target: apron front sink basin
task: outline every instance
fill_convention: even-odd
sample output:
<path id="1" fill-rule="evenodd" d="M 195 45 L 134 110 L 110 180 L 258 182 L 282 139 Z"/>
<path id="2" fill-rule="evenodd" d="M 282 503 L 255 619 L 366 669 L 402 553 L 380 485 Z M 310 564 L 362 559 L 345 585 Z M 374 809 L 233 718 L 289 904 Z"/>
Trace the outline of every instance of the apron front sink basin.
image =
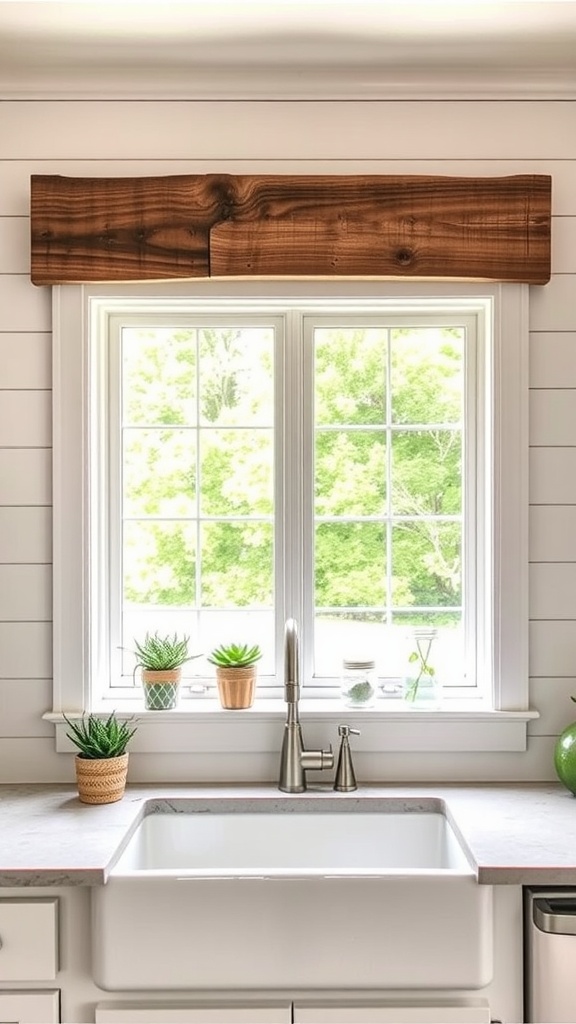
<path id="1" fill-rule="evenodd" d="M 147 813 L 128 840 L 104 886 L 92 890 L 94 970 L 98 985 L 107 990 L 161 989 L 366 988 L 479 988 L 489 983 L 492 972 L 492 889 L 478 884 L 461 844 L 442 811 L 421 809 L 396 799 L 352 800 L 345 810 L 339 798 L 316 801 L 298 797 L 279 801 L 205 800 L 170 802 L 167 813 Z"/>

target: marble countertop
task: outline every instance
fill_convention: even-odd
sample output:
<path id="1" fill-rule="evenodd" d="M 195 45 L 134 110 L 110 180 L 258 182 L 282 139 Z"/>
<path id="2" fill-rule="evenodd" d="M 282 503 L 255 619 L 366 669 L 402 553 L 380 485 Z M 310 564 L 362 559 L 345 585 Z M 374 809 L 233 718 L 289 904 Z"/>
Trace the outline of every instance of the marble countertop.
<path id="1" fill-rule="evenodd" d="M 464 843 L 470 862 L 482 884 L 576 885 L 576 800 L 560 785 L 513 784 L 401 786 L 362 785 L 352 794 L 337 794 L 320 786 L 298 796 L 281 794 L 272 784 L 227 786 L 153 785 L 128 786 L 122 802 L 95 807 L 79 803 L 74 786 L 53 785 L 0 785 L 0 886 L 103 885 L 125 839 L 145 813 L 159 811 L 173 812 L 216 806 L 225 811 L 242 799 L 245 810 L 276 806 L 289 800 L 298 811 L 314 812 L 320 802 L 332 801 L 353 811 L 359 801 L 377 801 L 381 811 L 443 809 Z"/>

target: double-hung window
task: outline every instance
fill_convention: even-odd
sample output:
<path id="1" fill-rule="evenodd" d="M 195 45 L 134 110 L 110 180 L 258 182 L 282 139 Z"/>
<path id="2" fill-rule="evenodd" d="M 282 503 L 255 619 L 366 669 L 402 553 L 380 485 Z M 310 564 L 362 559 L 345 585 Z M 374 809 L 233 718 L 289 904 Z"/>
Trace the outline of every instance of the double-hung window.
<path id="1" fill-rule="evenodd" d="M 213 672 L 205 656 L 218 644 L 235 641 L 261 645 L 260 702 L 282 697 L 284 621 L 293 616 L 300 626 L 302 699 L 336 699 L 343 659 L 375 660 L 379 695 L 373 714 L 395 712 L 403 705 L 399 695 L 415 636 L 434 637 L 434 671 L 442 681 L 446 708 L 523 710 L 526 706 L 524 597 L 525 560 L 524 287 L 324 283 L 301 287 L 268 282 L 264 285 L 66 287 L 56 292 L 55 385 L 55 711 L 142 706 L 131 650 L 146 632 L 188 634 L 192 651 L 202 655 L 187 664 L 179 713 L 200 709 L 215 697 Z"/>

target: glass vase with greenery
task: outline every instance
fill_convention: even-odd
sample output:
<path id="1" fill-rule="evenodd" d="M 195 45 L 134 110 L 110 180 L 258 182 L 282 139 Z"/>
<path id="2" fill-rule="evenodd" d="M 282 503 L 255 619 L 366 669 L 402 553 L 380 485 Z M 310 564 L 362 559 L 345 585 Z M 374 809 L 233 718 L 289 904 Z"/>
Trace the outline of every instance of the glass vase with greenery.
<path id="1" fill-rule="evenodd" d="M 437 636 L 437 630 L 429 627 L 422 627 L 413 629 L 411 636 L 411 649 L 408 655 L 408 668 L 404 681 L 403 698 L 409 705 L 432 708 L 437 707 L 440 699 L 440 684 L 436 674 L 436 670 L 431 660 L 433 652 L 433 646 Z"/>

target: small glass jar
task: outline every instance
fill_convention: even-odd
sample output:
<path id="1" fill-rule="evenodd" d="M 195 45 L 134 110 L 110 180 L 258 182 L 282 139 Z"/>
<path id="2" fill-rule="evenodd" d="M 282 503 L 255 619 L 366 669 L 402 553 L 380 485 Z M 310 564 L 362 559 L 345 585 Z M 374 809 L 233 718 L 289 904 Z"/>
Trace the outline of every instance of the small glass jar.
<path id="1" fill-rule="evenodd" d="M 375 704 L 377 689 L 375 667 L 375 662 L 371 660 L 360 661 L 344 660 L 343 664 L 340 691 L 341 697 L 346 707 L 353 708 L 364 708 L 371 707 Z"/>

